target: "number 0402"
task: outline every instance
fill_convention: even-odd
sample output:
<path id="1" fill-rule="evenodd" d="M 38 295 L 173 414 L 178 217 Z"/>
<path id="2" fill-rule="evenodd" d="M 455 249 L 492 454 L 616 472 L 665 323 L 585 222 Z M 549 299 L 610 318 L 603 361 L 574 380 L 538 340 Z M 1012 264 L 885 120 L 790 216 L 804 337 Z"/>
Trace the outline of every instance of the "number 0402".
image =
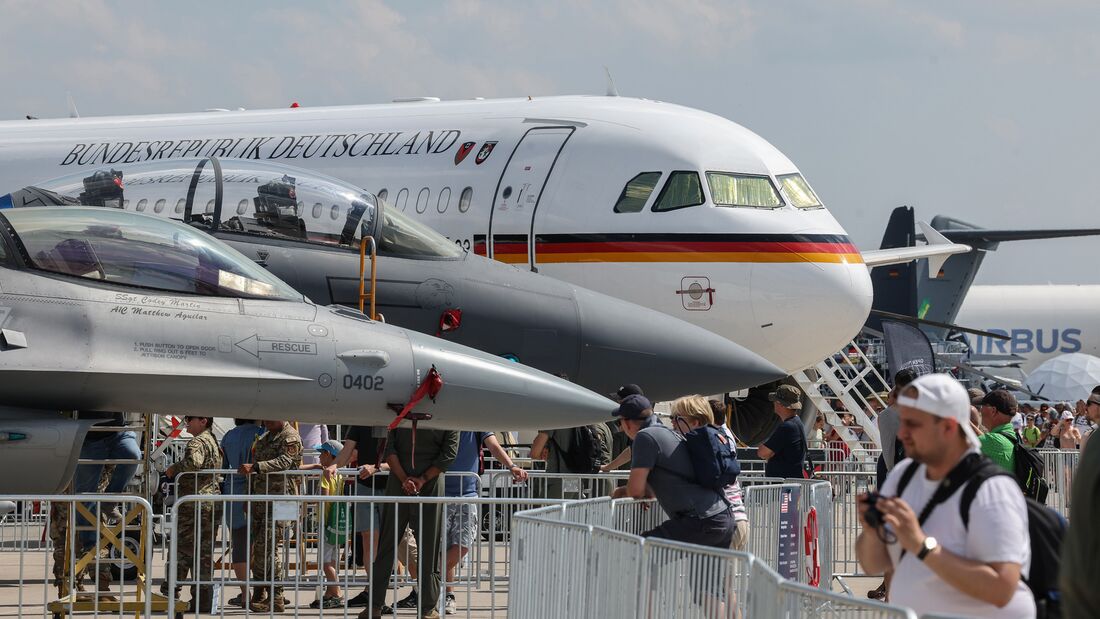
<path id="1" fill-rule="evenodd" d="M 384 376 L 356 375 L 345 375 L 343 378 L 343 388 L 348 389 L 373 390 L 383 390 Z"/>

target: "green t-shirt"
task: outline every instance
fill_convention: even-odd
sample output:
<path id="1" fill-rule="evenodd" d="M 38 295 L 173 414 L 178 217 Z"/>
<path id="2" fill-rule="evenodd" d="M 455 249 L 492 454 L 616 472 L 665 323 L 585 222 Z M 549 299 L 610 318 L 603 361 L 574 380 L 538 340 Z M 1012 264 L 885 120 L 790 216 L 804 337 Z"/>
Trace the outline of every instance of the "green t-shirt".
<path id="1" fill-rule="evenodd" d="M 1011 473 L 1015 472 L 1014 461 L 1014 445 L 1009 436 L 1015 436 L 1011 423 L 1006 423 L 992 429 L 987 433 L 979 437 L 981 445 L 981 453 Z"/>
<path id="2" fill-rule="evenodd" d="M 1034 427 L 1025 427 L 1022 432 L 1024 440 L 1028 447 L 1035 448 L 1039 442 L 1041 437 L 1041 430 L 1036 426 Z"/>

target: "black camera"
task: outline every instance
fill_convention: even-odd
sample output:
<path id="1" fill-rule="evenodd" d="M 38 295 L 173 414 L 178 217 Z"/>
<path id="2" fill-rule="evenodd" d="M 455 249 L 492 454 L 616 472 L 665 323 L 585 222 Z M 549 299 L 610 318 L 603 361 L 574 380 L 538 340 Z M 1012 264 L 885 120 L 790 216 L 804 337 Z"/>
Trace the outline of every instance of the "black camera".
<path id="1" fill-rule="evenodd" d="M 876 529 L 879 528 L 884 524 L 883 519 L 883 514 L 876 507 L 877 502 L 882 496 L 876 492 L 869 492 L 863 501 L 869 506 L 864 515 L 865 520 L 869 526 Z"/>

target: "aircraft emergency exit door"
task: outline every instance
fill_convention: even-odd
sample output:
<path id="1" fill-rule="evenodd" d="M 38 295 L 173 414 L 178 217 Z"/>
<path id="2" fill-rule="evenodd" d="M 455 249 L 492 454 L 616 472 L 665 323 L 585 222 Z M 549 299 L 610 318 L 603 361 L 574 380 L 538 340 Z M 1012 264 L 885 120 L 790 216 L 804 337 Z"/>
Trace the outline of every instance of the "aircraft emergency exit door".
<path id="1" fill-rule="evenodd" d="M 535 213 L 545 184 L 562 149 L 576 127 L 537 127 L 528 131 L 517 145 L 510 158 L 501 177 L 495 194 L 490 222 L 491 258 L 521 267 L 525 265 L 530 269 L 534 263 L 533 225 Z"/>

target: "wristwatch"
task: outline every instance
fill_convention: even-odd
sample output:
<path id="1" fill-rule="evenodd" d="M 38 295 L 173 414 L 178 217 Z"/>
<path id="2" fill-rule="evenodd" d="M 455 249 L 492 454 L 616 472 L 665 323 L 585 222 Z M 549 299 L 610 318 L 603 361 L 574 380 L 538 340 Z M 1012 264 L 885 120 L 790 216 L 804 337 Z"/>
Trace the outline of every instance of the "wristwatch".
<path id="1" fill-rule="evenodd" d="M 938 542 L 934 537 L 926 536 L 921 545 L 921 549 L 917 556 L 918 559 L 922 561 L 933 551 L 938 547 Z"/>

